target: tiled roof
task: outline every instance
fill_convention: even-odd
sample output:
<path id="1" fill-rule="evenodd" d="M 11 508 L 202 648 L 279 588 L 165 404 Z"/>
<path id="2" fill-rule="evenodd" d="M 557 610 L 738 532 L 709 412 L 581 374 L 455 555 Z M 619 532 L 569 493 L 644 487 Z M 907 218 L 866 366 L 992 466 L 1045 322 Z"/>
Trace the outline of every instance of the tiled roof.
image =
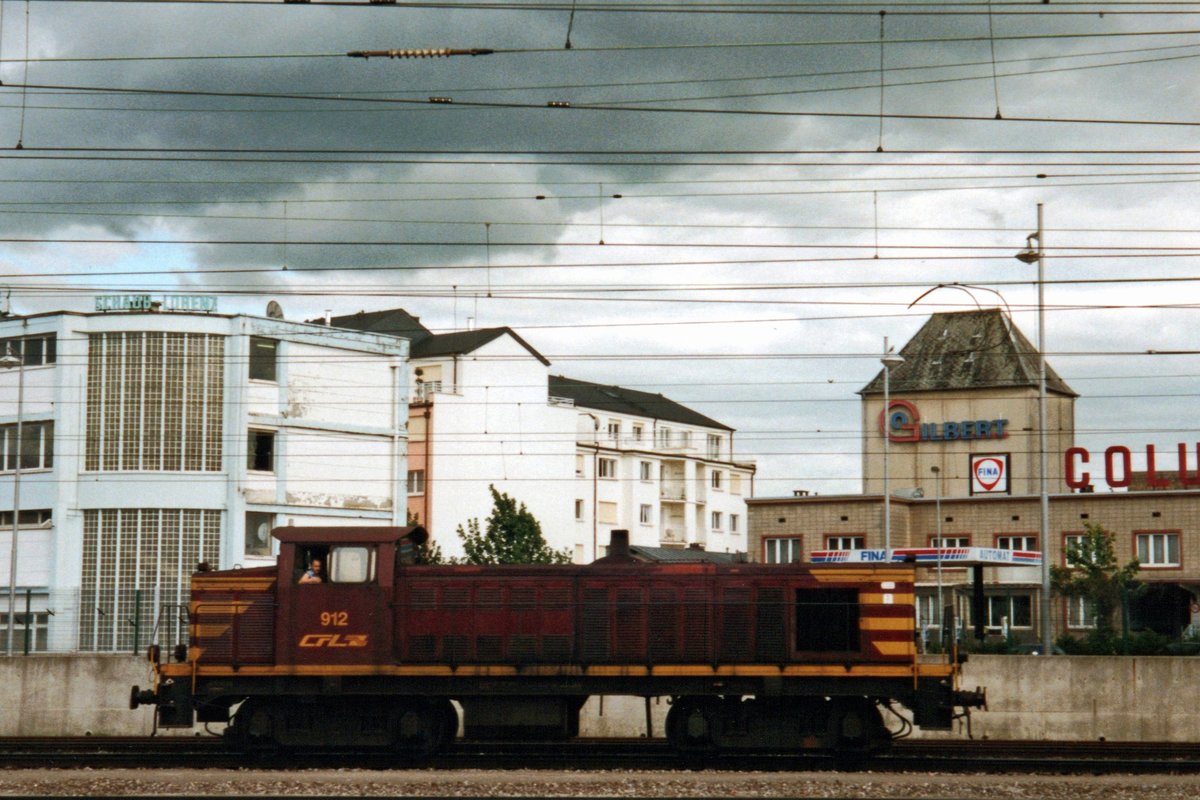
<path id="1" fill-rule="evenodd" d="M 625 414 L 703 427 L 732 430 L 729 426 L 707 417 L 660 394 L 654 394 L 617 386 L 598 384 L 560 376 L 550 375 L 549 380 L 549 392 L 550 396 L 570 398 L 578 406 L 613 413 Z"/>
<path id="2" fill-rule="evenodd" d="M 388 334 L 408 338 L 411 343 L 411 357 L 415 359 L 469 353 L 506 334 L 510 336 L 546 366 L 549 361 L 512 330 L 506 327 L 462 331 L 440 334 L 434 334 L 422 325 L 418 319 L 401 308 L 374 312 L 362 312 L 330 318 L 330 326 L 368 332 Z M 320 324 L 325 321 L 319 319 L 312 322 Z"/>
<path id="3" fill-rule="evenodd" d="M 435 335 L 420 323 L 419 318 L 411 315 L 403 309 L 392 309 L 383 311 L 367 312 L 361 311 L 355 314 L 331 317 L 330 326 L 368 332 L 386 334 L 408 338 L 414 347 L 418 342 Z M 309 321 L 317 324 L 324 324 L 323 318 Z"/>
<path id="4" fill-rule="evenodd" d="M 724 563 L 741 563 L 747 560 L 744 553 L 726 553 L 712 552 L 696 548 L 670 548 L 634 545 L 629 548 L 630 554 L 639 560 L 654 562 L 701 562 Z"/>
<path id="5" fill-rule="evenodd" d="M 1038 387 L 1038 351 L 1000 309 L 983 309 L 975 311 L 934 314 L 918 332 L 899 351 L 905 362 L 891 369 L 889 388 L 891 392 L 927 392 L 953 390 L 1022 387 Z M 1078 396 L 1047 363 L 1047 391 L 1069 396 Z M 860 391 L 861 395 L 881 394 L 883 390 L 883 369 Z"/>

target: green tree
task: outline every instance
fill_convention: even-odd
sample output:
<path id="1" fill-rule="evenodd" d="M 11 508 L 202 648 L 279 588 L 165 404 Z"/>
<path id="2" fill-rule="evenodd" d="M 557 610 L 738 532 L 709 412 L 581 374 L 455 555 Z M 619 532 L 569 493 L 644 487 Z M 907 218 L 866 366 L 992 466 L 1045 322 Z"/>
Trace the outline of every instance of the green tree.
<path id="1" fill-rule="evenodd" d="M 465 553 L 464 563 L 477 565 L 490 564 L 562 564 L 571 562 L 570 555 L 565 551 L 552 550 L 546 543 L 537 520 L 527 509 L 525 505 L 489 485 L 494 503 L 492 513 L 486 518 L 486 530 L 481 530 L 478 518 L 469 519 L 465 531 L 462 525 L 458 526 L 457 534 L 462 539 Z"/>
<path id="2" fill-rule="evenodd" d="M 1067 566 L 1051 566 L 1051 581 L 1053 590 L 1062 596 L 1084 599 L 1096 622 L 1095 638 L 1101 642 L 1113 642 L 1113 618 L 1116 611 L 1138 584 L 1135 578 L 1140 564 L 1135 560 L 1122 566 L 1118 565 L 1113 542 L 1113 535 L 1098 524 L 1085 523 L 1085 532 L 1078 542 L 1067 547 L 1066 558 Z"/>

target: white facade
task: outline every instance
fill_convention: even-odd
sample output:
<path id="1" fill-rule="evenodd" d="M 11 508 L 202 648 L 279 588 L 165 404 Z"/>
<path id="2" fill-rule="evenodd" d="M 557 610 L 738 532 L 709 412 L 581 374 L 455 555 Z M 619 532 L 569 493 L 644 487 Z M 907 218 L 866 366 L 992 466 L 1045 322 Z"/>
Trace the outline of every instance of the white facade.
<path id="1" fill-rule="evenodd" d="M 588 552 L 602 553 L 613 529 L 629 529 L 631 545 L 673 547 L 698 546 L 711 552 L 747 552 L 746 498 L 752 495 L 754 466 L 744 461 L 734 462 L 731 456 L 732 431 L 578 407 L 577 411 L 576 484 L 576 532 L 587 544 Z"/>
<path id="2" fill-rule="evenodd" d="M 523 502 L 539 522 L 549 546 L 575 554 L 574 491 L 574 410 L 551 405 L 547 397 L 547 367 L 512 337 L 504 335 L 468 353 L 412 361 L 413 391 L 409 430 L 411 446 L 410 470 L 425 472 L 417 492 L 409 492 L 409 510 L 418 522 L 428 528 L 445 556 L 462 556 L 462 547 L 456 529 L 477 518 L 482 526 L 494 506 L 489 485 Z"/>
<path id="3" fill-rule="evenodd" d="M 187 577 L 201 559 L 221 568 L 274 563 L 269 528 L 279 524 L 402 524 L 406 435 L 407 340 L 273 319 L 212 314 L 121 312 L 102 314 L 60 313 L 0 319 L 0 340 L 54 339 L 54 361 L 0 371 L 0 423 L 7 431 L 17 420 L 18 385 L 23 381 L 21 417 L 24 432 L 41 424 L 44 441 L 52 430 L 51 461 L 34 459 L 29 435 L 21 461 L 17 612 L 23 617 L 26 593 L 30 595 L 37 645 L 58 649 L 124 649 L 133 645 L 135 623 L 143 645 L 161 611 L 185 600 Z M 15 457 L 0 465 L 0 515 L 7 509 L 8 524 L 0 532 L 0 609 L 7 606 Z"/>
<path id="4" fill-rule="evenodd" d="M 681 547 L 696 545 L 715 552 L 746 551 L 746 498 L 752 495 L 753 465 L 732 461 L 732 430 L 685 424 L 632 414 L 610 414 L 579 405 L 571 398 L 550 396 L 549 364 L 507 331 L 465 353 L 412 359 L 409 471 L 409 517 L 426 526 L 446 557 L 463 555 L 457 528 L 477 518 L 482 526 L 493 507 L 489 484 L 525 504 L 540 524 L 549 547 L 568 553 L 576 563 L 587 563 L 604 554 L 613 528 L 628 528 L 634 545 Z M 617 425 L 617 433 L 609 435 L 609 425 Z"/>

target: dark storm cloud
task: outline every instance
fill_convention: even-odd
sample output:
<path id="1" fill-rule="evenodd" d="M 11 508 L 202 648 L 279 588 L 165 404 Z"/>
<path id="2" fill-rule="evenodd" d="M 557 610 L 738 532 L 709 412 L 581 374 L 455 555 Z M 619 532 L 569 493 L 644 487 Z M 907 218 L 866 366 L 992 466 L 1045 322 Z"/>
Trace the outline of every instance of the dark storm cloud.
<path id="1" fill-rule="evenodd" d="M 136 277 L 99 278 L 113 268 L 177 270 L 176 283 L 197 290 L 250 291 L 243 308 L 260 312 L 264 297 L 302 288 L 312 293 L 284 298 L 291 319 L 404 304 L 437 329 L 465 324 L 528 326 L 527 338 L 574 377 L 658 389 L 740 429 L 744 456 L 760 452 L 759 494 L 779 494 L 810 481 L 821 491 L 858 488 L 857 390 L 875 374 L 883 335 L 900 345 L 936 310 L 998 303 L 992 293 L 942 290 L 907 308 L 928 287 L 943 282 L 986 284 L 1001 291 L 1020 328 L 1034 336 L 1032 271 L 1009 258 L 1034 224 L 1034 204 L 1045 201 L 1053 228 L 1192 228 L 1197 195 L 1192 183 L 1113 185 L 1112 172 L 1170 169 L 1171 157 L 1146 155 L 1167 167 L 1101 168 L 1101 156 L 899 155 L 900 150 L 1192 148 L 1195 128 L 1019 123 L 1015 117 L 1190 119 L 1199 98 L 1192 59 L 1106 69 L 1046 72 L 1106 62 L 1195 54 L 1195 49 L 1071 59 L 1071 54 L 1197 43 L 1195 38 L 997 40 L 995 85 L 987 40 L 895 44 L 896 39 L 986 36 L 987 16 L 887 16 L 885 113 L 980 116 L 978 121 L 886 119 L 858 119 L 544 108 L 548 101 L 676 108 L 875 114 L 879 109 L 879 16 L 579 14 L 566 52 L 567 14 L 301 6 L 32 2 L 31 53 L 46 58 L 158 56 L 160 61 L 32 62 L 29 84 L 256 94 L 252 97 L 29 92 L 20 158 L 4 159 L 0 235 L 12 237 L 164 239 L 171 245 L 0 245 L 8 273 L 82 272 L 78 284 L 135 286 Z M 1050 314 L 1050 349 L 1095 350 L 1187 346 L 1192 310 L 1093 310 Z M 995 35 L 1080 34 L 1167 29 L 1171 17 L 995 16 Z M 756 160 L 821 162 L 821 166 L 788 166 L 688 165 L 657 156 L 596 157 L 591 165 L 539 151 L 639 151 L 660 149 L 801 151 Z M 1187 276 L 1192 260 L 1064 259 L 1049 262 L 1050 277 Z M 316 55 L 398 47 L 556 48 L 554 52 L 422 60 L 323 58 Z M 1175 299 L 1159 286 L 1048 288 L 1052 305 L 1154 304 Z M 19 138 L 22 64 L 6 61 L 0 95 L 0 145 L 13 146 Z M 1128 356 L 1076 371 L 1077 360 L 1051 357 L 1066 378 L 1107 369 L 1138 383 L 1154 368 Z M 1166 241 L 1164 235 L 1082 232 L 1052 232 L 1052 246 Z M 122 160 L 155 154 L 95 152 L 95 160 L 49 160 L 47 148 L 166 148 L 173 160 Z M 781 41 L 844 44 L 589 52 L 587 48 Z M 283 93 L 380 100 L 453 96 L 455 106 L 267 98 Z M 23 54 L 23 15 L 7 3 L 2 43 L 5 60 Z M 579 353 L 679 355 L 670 362 L 571 361 Z M 567 290 L 578 285 L 655 289 L 582 299 Z M 454 164 L 416 164 L 432 150 L 481 151 Z M 706 286 L 813 284 L 809 290 L 709 291 Z M 175 60 L 178 56 L 311 54 L 310 58 Z M 537 288 L 562 290 L 554 299 L 501 299 L 506 289 L 528 296 Z M 932 245 L 989 249 L 891 252 L 887 247 Z M 1097 398 L 1097 413 L 1115 419 L 1123 400 Z M 539 108 L 469 108 L 470 101 L 528 103 Z M 704 351 L 745 355 L 741 362 L 688 358 Z M 713 244 L 805 245 L 803 248 L 721 249 Z M 757 359 L 779 353 L 814 353 L 834 359 Z M 638 228 L 646 223 L 744 226 Z M 802 151 L 833 149 L 862 152 L 806 157 Z M 267 269 L 221 276 L 205 270 Z M 935 71 L 901 67 L 972 64 Z M 1168 243 L 1187 247 L 1196 237 L 1174 236 Z"/>

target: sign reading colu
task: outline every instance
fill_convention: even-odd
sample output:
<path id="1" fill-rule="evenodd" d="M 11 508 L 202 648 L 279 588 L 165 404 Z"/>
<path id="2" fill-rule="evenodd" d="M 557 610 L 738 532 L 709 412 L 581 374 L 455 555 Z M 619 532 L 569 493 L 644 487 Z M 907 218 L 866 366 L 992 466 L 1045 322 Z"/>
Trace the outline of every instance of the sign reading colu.
<path id="1" fill-rule="evenodd" d="M 1145 445 L 1146 487 L 1153 489 L 1170 488 L 1173 484 L 1185 489 L 1200 486 L 1200 466 L 1193 472 L 1189 472 L 1187 444 L 1177 443 L 1176 474 L 1173 481 L 1159 472 L 1155 446 L 1151 444 Z M 1123 488 L 1131 485 L 1134 477 L 1133 457 L 1131 449 L 1123 445 L 1115 445 L 1105 449 L 1103 465 L 1105 483 L 1111 488 Z M 1091 456 L 1087 449 L 1078 446 L 1066 449 L 1064 459 L 1065 481 L 1068 487 L 1075 490 L 1087 489 L 1091 484 L 1092 474 L 1084 469 L 1090 462 Z M 1200 442 L 1195 445 L 1197 461 L 1200 465 Z"/>
<path id="2" fill-rule="evenodd" d="M 922 422 L 918 409 L 912 402 L 904 400 L 892 400 L 880 416 L 879 424 L 881 433 L 888 436 L 890 441 L 899 443 L 927 441 L 931 442 L 973 440 L 1004 439 L 1008 436 L 1008 419 L 948 421 L 944 422 Z"/>

